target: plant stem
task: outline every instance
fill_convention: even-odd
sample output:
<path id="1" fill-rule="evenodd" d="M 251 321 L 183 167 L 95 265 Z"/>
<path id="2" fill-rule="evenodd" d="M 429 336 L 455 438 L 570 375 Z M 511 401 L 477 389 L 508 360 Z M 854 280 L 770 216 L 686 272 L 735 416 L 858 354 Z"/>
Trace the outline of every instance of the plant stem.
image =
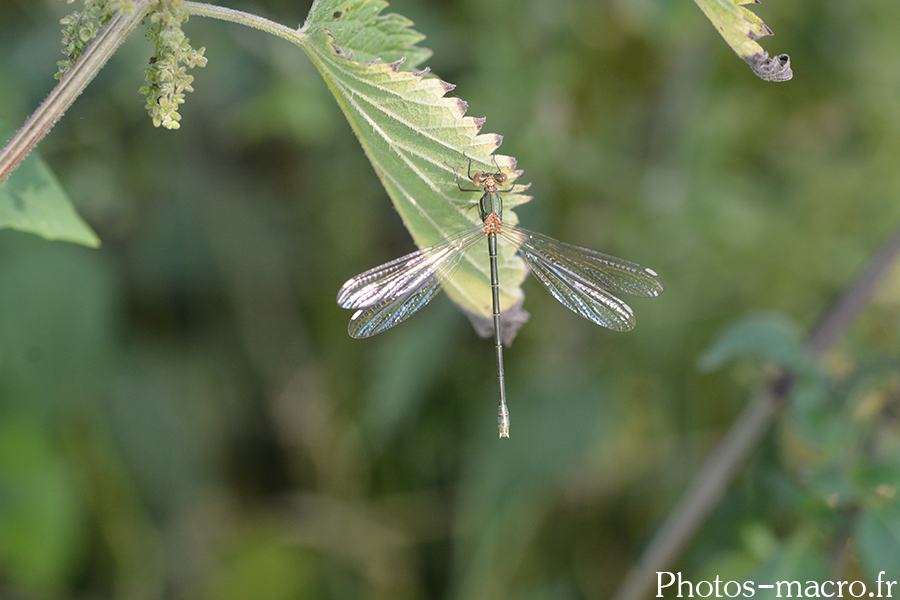
<path id="1" fill-rule="evenodd" d="M 154 0 L 134 0 L 132 13 L 117 12 L 104 27 L 83 54 L 0 152 L 0 182 L 1 184 L 50 130 L 87 86 L 123 41 L 151 10 Z M 240 11 L 198 2 L 185 2 L 184 7 L 188 14 L 216 18 L 260 29 L 301 46 L 306 37 L 301 29 L 293 29 L 261 17 Z"/>
<path id="2" fill-rule="evenodd" d="M 200 16 L 214 18 L 239 24 L 258 29 L 300 45 L 306 37 L 301 29 L 294 29 L 256 15 L 236 10 L 200 2 L 186 1 L 183 6 L 189 15 Z"/>
<path id="3" fill-rule="evenodd" d="M 130 14 L 118 11 L 103 28 L 81 56 L 12 138 L 0 152 L 0 184 L 4 181 L 9 175 L 56 123 L 97 74 L 118 47 L 150 10 L 153 0 L 134 0 L 133 9 Z"/>
<path id="4" fill-rule="evenodd" d="M 637 600 L 647 596 L 659 573 L 669 570 L 716 506 L 751 452 L 769 429 L 788 402 L 793 384 L 792 375 L 780 372 L 767 380 L 753 396 L 716 448 L 712 451 L 676 506 L 667 517 L 634 567 L 630 571 L 612 600 Z M 862 310 L 879 283 L 884 279 L 900 253 L 900 228 L 898 228 L 869 261 L 861 272 L 809 332 L 803 345 L 811 356 L 819 356 L 840 339 Z"/>

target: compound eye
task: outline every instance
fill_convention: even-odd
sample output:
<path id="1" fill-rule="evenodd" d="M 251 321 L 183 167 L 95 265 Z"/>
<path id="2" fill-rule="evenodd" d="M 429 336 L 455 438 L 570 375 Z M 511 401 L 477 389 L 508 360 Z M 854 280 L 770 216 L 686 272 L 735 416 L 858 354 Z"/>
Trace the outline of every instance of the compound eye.
<path id="1" fill-rule="evenodd" d="M 473 177 L 473 182 L 477 185 L 482 185 L 484 182 L 484 177 L 482 173 L 476 173 Z"/>
<path id="2" fill-rule="evenodd" d="M 503 173 L 499 173 L 494 176 L 498 183 L 501 185 L 505 184 L 507 181 L 507 175 Z"/>

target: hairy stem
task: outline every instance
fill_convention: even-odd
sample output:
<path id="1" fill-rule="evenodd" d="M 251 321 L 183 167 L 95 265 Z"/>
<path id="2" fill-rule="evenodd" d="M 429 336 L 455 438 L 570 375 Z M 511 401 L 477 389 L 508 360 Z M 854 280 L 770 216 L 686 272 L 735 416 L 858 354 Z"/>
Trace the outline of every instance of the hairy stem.
<path id="1" fill-rule="evenodd" d="M 92 80 L 119 46 L 151 9 L 152 0 L 135 0 L 131 14 L 118 11 L 103 28 L 82 55 L 12 138 L 0 152 L 0 182 L 1 184 L 49 131 Z"/>
<path id="2" fill-rule="evenodd" d="M 779 373 L 770 377 L 753 396 L 722 440 L 712 452 L 674 509 L 667 517 L 614 596 L 612 600 L 636 600 L 652 596 L 648 594 L 657 578 L 657 573 L 671 570 L 672 566 L 719 502 L 751 452 L 769 429 L 788 402 L 793 382 L 791 374 Z M 852 283 L 832 305 L 807 335 L 804 345 L 810 356 L 819 356 L 840 339 L 862 310 L 878 285 L 888 274 L 892 265 L 900 253 L 900 228 L 879 249 Z"/>
<path id="3" fill-rule="evenodd" d="M 193 15 L 214 18 L 239 24 L 258 29 L 300 45 L 306 36 L 301 29 L 293 29 L 262 17 L 248 13 L 232 9 L 199 2 L 185 1 L 184 8 L 189 15 Z"/>

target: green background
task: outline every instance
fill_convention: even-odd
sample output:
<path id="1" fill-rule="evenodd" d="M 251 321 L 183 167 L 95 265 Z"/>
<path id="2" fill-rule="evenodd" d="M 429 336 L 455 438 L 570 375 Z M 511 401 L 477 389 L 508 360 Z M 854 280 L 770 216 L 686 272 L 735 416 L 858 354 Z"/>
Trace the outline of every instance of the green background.
<path id="1" fill-rule="evenodd" d="M 504 142 L 499 152 L 516 157 L 535 200 L 517 210 L 523 226 L 641 263 L 659 272 L 667 287 L 661 298 L 631 300 L 639 325 L 625 335 L 594 327 L 561 306 L 530 278 L 524 307 L 533 315 L 506 353 L 512 439 L 497 441 L 494 350 L 443 295 L 405 324 L 370 340 L 352 340 L 345 331 L 350 314 L 334 303 L 345 279 L 414 248 L 337 105 L 305 54 L 285 41 L 234 25 L 195 18 L 183 28 L 195 47 L 205 46 L 209 65 L 195 71 L 180 130 L 153 129 L 138 92 L 151 49 L 141 30 L 133 34 L 38 148 L 104 244 L 99 251 L 0 230 L 0 598 L 246 599 L 365 598 L 555 599 L 608 598 L 757 385 L 763 369 L 749 360 L 710 374 L 698 368 L 698 357 L 728 326 L 749 315 L 774 312 L 808 330 L 900 221 L 900 5 L 886 1 L 773 0 L 754 9 L 777 34 L 760 40 L 770 54 L 789 53 L 795 79 L 778 85 L 757 79 L 689 0 L 397 0 L 387 9 L 413 19 L 435 55 L 426 62 Z M 777 567 L 803 579 L 862 578 L 875 563 L 900 580 L 900 524 L 892 500 L 854 521 L 855 511 L 873 500 L 838 484 L 874 488 L 846 465 L 874 465 L 838 444 L 823 452 L 786 416 L 764 442 L 675 569 L 692 580 L 761 578 Z M 836 379 L 871 361 L 889 364 L 869 387 L 840 397 L 859 400 L 842 423 L 878 431 L 879 456 L 892 468 L 900 459 L 896 413 L 900 388 L 897 360 L 900 279 L 892 277 L 825 364 Z M 53 86 L 65 3 L 55 0 L 0 0 L 0 120 L 16 129 Z M 309 2 L 263 0 L 227 4 L 296 27 L 308 12 Z M 825 463 L 845 474 L 820 485 Z"/>

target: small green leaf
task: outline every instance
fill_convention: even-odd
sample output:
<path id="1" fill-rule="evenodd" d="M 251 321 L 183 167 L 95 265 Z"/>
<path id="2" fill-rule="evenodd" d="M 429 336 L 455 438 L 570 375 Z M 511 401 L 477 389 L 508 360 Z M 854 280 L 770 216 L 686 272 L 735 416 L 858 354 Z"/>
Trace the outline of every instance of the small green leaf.
<path id="1" fill-rule="evenodd" d="M 798 331 L 791 322 L 777 316 L 756 316 L 744 319 L 727 329 L 699 358 L 699 367 L 704 370 L 714 370 L 737 358 L 744 357 L 752 357 L 766 360 L 793 371 L 806 371 L 813 365 L 802 348 Z"/>
<path id="2" fill-rule="evenodd" d="M 820 597 L 816 592 L 819 583 L 827 577 L 827 561 L 821 545 L 821 533 L 813 527 L 801 524 L 788 538 L 780 542 L 777 548 L 757 570 L 749 575 L 748 580 L 756 582 L 775 585 L 774 593 L 766 593 L 757 587 L 761 598 L 805 597 Z"/>
<path id="3" fill-rule="evenodd" d="M 754 73 L 764 80 L 778 82 L 791 80 L 792 76 L 789 56 L 785 53 L 771 58 L 756 41 L 760 37 L 773 34 L 758 16 L 741 5 L 756 3 L 760 0 L 694 0 L 697 4 L 736 53 L 749 64 Z"/>
<path id="4" fill-rule="evenodd" d="M 68 196 L 59 183 L 50 169 L 36 153 L 32 152 L 0 186 L 0 228 L 10 228 L 38 235 L 49 240 L 62 240 L 99 248 L 100 242 L 98 237 L 76 212 Z M 9 132 L 0 126 L 0 135 L 8 136 Z"/>
<path id="5" fill-rule="evenodd" d="M 411 45 L 424 37 L 408 28 L 410 21 L 396 15 L 378 16 L 386 3 L 379 0 L 318 0 L 301 30 L 301 44 L 333 93 L 416 244 L 423 249 L 478 222 L 477 211 L 472 210 L 477 194 L 459 191 L 453 169 L 465 177 L 471 158 L 473 170 L 488 171 L 500 168 L 515 179 L 515 160 L 506 156 L 490 156 L 502 141 L 499 135 L 479 133 L 483 120 L 465 116 L 467 104 L 458 98 L 444 97 L 454 86 L 425 74 L 399 70 L 404 56 L 412 66 L 428 57 L 430 52 Z M 470 251 L 446 290 L 455 303 L 469 313 L 483 317 L 491 316 L 491 301 L 487 252 Z M 518 305 L 524 296 L 519 286 L 526 275 L 525 265 L 508 244 L 499 244 L 499 257 L 501 305 L 507 309 Z M 518 193 L 505 194 L 504 222 L 517 222 L 509 209 L 530 199 Z M 525 186 L 516 186 L 517 193 Z"/>
<path id="6" fill-rule="evenodd" d="M 895 502 L 882 508 L 866 508 L 858 517 L 854 534 L 863 570 L 871 581 L 886 580 L 884 576 L 879 577 L 880 572 L 886 572 L 892 580 L 900 571 L 900 513 Z"/>
<path id="7" fill-rule="evenodd" d="M 835 418 L 829 401 L 829 381 L 814 360 L 806 353 L 797 327 L 791 322 L 779 316 L 763 315 L 746 318 L 727 329 L 699 358 L 698 365 L 703 370 L 715 370 L 738 358 L 753 358 L 777 365 L 790 375 L 790 414 L 794 423 L 802 434 L 812 441 L 823 444 L 840 435 L 842 423 Z"/>

